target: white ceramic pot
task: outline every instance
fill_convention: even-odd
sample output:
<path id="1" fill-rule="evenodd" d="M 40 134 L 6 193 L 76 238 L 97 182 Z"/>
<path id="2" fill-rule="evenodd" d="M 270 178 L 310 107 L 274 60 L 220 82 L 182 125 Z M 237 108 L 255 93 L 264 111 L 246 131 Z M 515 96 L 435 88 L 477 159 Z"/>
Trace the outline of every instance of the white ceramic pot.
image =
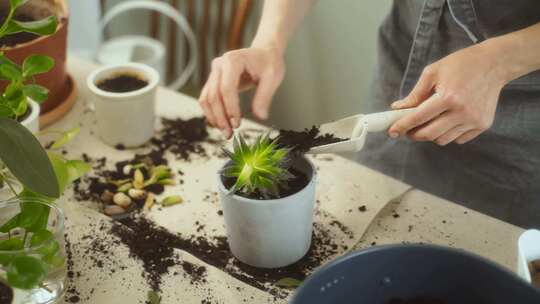
<path id="1" fill-rule="evenodd" d="M 229 194 L 220 175 L 218 175 L 218 187 L 223 207 L 229 245 L 232 252 L 240 261 L 252 266 L 264 268 L 275 268 L 287 266 L 301 259 L 309 250 L 311 243 L 315 194 L 316 174 L 313 164 L 305 158 L 300 158 L 294 162 L 293 166 L 307 175 L 310 181 L 303 189 L 292 195 L 280 199 L 264 200 L 249 199 L 235 194 Z"/>
<path id="2" fill-rule="evenodd" d="M 39 120 L 40 108 L 39 104 L 34 101 L 30 99 L 28 99 L 28 103 L 30 108 L 30 115 L 24 119 L 21 123 L 24 126 L 33 133 L 35 134 L 35 133 L 39 132 Z"/>
<path id="3" fill-rule="evenodd" d="M 87 84 L 90 90 L 95 96 L 95 107 L 99 134 L 103 141 L 111 146 L 122 145 L 126 147 L 137 147 L 147 142 L 154 134 L 155 108 L 155 98 L 157 86 L 159 82 L 159 75 L 156 70 L 146 65 L 138 63 L 125 63 L 125 64 L 105 66 L 96 70 L 87 77 Z M 97 87 L 97 83 L 108 78 L 110 78 L 123 73 L 135 74 L 146 79 L 148 85 L 138 90 L 122 93 L 115 93 L 102 90 Z"/>

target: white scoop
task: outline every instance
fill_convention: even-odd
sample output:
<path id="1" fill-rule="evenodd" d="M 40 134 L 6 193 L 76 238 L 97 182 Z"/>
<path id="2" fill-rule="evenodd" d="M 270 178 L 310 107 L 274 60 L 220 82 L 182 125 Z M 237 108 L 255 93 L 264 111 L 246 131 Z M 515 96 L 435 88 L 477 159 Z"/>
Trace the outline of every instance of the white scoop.
<path id="1" fill-rule="evenodd" d="M 310 154 L 335 153 L 340 152 L 356 152 L 362 149 L 366 139 L 367 133 L 385 131 L 395 122 L 404 116 L 415 111 L 416 108 L 405 109 L 368 114 L 359 114 L 338 120 L 333 122 L 320 125 L 320 134 L 331 134 L 338 138 L 348 138 L 348 140 L 330 144 L 312 147 L 307 153 Z"/>

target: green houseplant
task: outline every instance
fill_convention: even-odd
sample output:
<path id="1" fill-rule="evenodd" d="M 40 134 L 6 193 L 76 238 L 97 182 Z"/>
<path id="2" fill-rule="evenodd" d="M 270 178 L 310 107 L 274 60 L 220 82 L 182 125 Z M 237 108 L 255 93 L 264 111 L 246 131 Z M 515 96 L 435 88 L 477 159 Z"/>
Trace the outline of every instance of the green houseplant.
<path id="1" fill-rule="evenodd" d="M 62 269 L 65 277 L 65 261 L 63 255 L 63 235 L 60 228 L 51 226 L 64 221 L 60 210 L 50 204 L 61 195 L 68 184 L 89 170 L 89 166 L 82 161 L 65 159 L 53 149 L 47 152 L 29 129 L 21 124 L 21 118 L 28 114 L 30 99 L 40 103 L 47 98 L 48 90 L 34 83 L 34 76 L 49 71 L 55 63 L 48 56 L 34 55 L 30 56 L 19 66 L 0 53 L 0 79 L 10 82 L 0 95 L 0 188 L 7 188 L 15 198 L 0 203 L 0 283 L 21 290 L 30 290 L 42 288 L 54 297 L 60 296 L 64 284 L 58 284 L 62 289 L 54 290 L 44 284 L 44 280 L 52 273 Z M 21 32 L 29 32 L 41 35 L 53 34 L 57 26 L 57 21 L 55 16 L 32 22 L 20 22 L 13 19 L 16 9 L 28 0 L 9 0 L 9 13 L 0 27 L 0 37 Z M 62 134 L 51 147 L 57 149 L 69 141 L 79 130 L 75 129 Z M 37 299 L 23 298 L 24 303 L 41 303 Z M 37 294 L 35 290 L 27 293 Z M 21 185 L 18 188 L 14 181 Z"/>
<path id="2" fill-rule="evenodd" d="M 272 140 L 268 135 L 261 135 L 250 145 L 240 135 L 233 140 L 233 151 L 225 151 L 230 159 L 218 173 L 218 187 L 223 207 L 229 245 L 233 254 L 241 261 L 252 266 L 266 268 L 282 267 L 296 262 L 305 255 L 311 243 L 316 174 L 312 163 L 304 156 L 292 153 L 289 148 L 281 147 L 276 139 Z"/>
<path id="3" fill-rule="evenodd" d="M 287 187 L 287 183 L 293 176 L 288 170 L 290 160 L 289 149 L 278 146 L 277 140 L 271 140 L 268 135 L 258 137 L 253 145 L 248 145 L 243 137 L 239 136 L 234 138 L 233 142 L 234 146 L 234 151 L 223 150 L 232 161 L 222 170 L 223 177 L 234 178 L 235 182 L 229 190 L 232 192 L 237 192 L 249 196 L 258 194 L 266 198 L 279 195 L 279 188 Z"/>

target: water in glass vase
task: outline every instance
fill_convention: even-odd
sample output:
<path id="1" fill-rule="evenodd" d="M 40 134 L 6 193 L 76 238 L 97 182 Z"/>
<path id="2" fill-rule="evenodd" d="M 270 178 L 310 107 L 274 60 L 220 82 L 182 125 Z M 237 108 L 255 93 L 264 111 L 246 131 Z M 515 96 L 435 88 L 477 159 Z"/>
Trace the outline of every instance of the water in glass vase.
<path id="1" fill-rule="evenodd" d="M 0 202 L 0 282 L 12 290 L 12 301 L 7 300 L 6 304 L 46 304 L 57 303 L 63 296 L 65 285 L 67 270 L 64 235 L 64 217 L 60 209 L 55 206 L 42 202 L 28 201 L 14 200 Z"/>

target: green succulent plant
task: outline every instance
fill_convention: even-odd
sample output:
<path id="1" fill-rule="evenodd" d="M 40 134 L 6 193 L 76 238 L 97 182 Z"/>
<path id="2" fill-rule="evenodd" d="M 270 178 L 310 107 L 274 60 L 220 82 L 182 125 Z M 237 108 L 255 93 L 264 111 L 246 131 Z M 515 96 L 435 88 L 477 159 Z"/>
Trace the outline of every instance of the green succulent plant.
<path id="1" fill-rule="evenodd" d="M 231 163 L 225 167 L 222 171 L 223 176 L 237 179 L 229 191 L 247 194 L 259 194 L 266 198 L 275 197 L 279 195 L 279 188 L 287 188 L 287 181 L 294 177 L 289 171 L 290 158 L 289 155 L 290 149 L 279 147 L 276 139 L 270 139 L 269 134 L 265 134 L 258 137 L 252 145 L 248 145 L 242 136 L 235 136 L 233 140 L 233 151 L 224 150 L 231 160 Z"/>

